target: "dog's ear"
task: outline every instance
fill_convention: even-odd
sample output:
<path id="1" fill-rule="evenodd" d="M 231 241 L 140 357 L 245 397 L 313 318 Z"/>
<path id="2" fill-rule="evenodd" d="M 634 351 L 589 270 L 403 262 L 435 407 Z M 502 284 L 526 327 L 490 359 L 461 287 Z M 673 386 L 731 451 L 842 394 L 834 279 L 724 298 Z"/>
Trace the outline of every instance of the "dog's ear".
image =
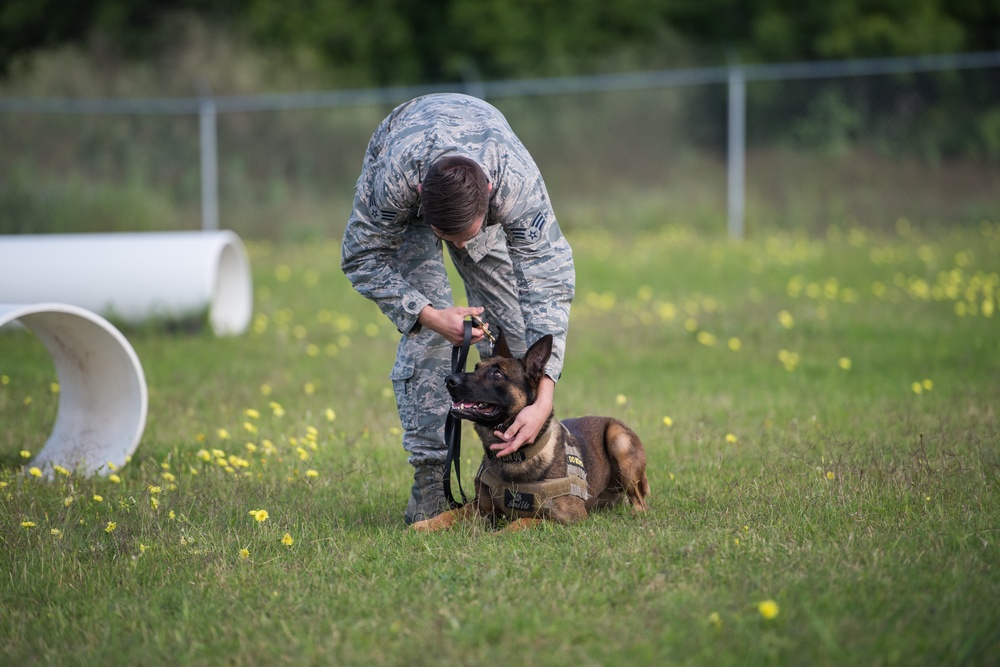
<path id="1" fill-rule="evenodd" d="M 526 367 L 530 383 L 534 386 L 540 382 L 544 373 L 545 366 L 551 355 L 553 340 L 552 334 L 546 334 L 533 344 L 528 350 L 524 358 L 524 363 Z"/>
<path id="2" fill-rule="evenodd" d="M 510 351 L 502 328 L 497 327 L 497 340 L 493 352 L 493 356 L 508 358 L 514 358 Z"/>

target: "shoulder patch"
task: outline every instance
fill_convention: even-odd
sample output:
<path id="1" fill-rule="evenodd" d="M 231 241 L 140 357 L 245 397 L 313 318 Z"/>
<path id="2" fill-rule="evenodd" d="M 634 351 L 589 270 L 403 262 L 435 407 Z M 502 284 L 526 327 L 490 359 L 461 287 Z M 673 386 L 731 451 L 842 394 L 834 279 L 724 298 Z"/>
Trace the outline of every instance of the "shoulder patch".
<path id="1" fill-rule="evenodd" d="M 538 212 L 527 226 L 514 228 L 510 231 L 512 236 L 516 240 L 532 242 L 538 240 L 541 236 L 541 232 L 545 225 L 546 219 L 545 212 Z"/>

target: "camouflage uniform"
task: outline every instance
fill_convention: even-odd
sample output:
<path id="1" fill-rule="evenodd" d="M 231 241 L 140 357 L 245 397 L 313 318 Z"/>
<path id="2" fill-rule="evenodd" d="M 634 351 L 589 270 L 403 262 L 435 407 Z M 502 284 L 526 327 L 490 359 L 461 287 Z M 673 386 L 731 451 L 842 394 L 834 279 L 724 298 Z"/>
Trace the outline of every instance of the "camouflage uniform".
<path id="1" fill-rule="evenodd" d="M 545 372 L 556 381 L 561 374 L 569 313 L 576 283 L 571 251 L 558 226 L 539 170 L 500 112 L 480 99 L 458 94 L 438 94 L 419 97 L 396 108 L 376 129 L 365 153 L 352 213 L 343 240 L 342 269 L 358 292 L 375 302 L 403 335 L 391 375 L 404 434 L 403 443 L 412 465 L 439 464 L 445 461 L 444 424 L 451 402 L 443 381 L 450 372 L 451 346 L 443 337 L 417 324 L 418 313 L 428 304 L 439 309 L 454 305 L 439 240 L 421 216 L 418 188 L 431 164 L 442 156 L 461 155 L 482 165 L 493 188 L 486 220 L 480 233 L 460 249 L 445 243 L 463 281 L 469 305 L 485 307 L 484 321 L 503 328 L 513 354 L 523 354 L 527 346 L 548 332 L 554 335 L 554 350 Z"/>

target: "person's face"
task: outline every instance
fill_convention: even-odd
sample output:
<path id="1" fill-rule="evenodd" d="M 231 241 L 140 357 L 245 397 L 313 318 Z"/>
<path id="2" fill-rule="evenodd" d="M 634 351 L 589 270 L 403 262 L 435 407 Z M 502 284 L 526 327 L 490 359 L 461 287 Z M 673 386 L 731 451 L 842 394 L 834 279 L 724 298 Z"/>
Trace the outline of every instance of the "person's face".
<path id="1" fill-rule="evenodd" d="M 454 234 L 441 234 L 437 229 L 432 226 L 431 228 L 439 240 L 447 241 L 458 248 L 462 248 L 476 236 L 481 231 L 485 218 L 481 218 L 461 232 Z"/>

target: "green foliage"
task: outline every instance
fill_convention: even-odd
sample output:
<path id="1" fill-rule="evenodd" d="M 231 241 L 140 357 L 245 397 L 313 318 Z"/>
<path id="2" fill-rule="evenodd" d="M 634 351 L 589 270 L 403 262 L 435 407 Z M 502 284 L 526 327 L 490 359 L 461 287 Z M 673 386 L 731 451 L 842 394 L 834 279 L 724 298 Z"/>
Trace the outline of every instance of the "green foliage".
<path id="1" fill-rule="evenodd" d="M 652 492 L 650 512 L 636 518 L 623 509 L 600 512 L 581 524 L 498 536 L 475 524 L 435 536 L 408 533 L 401 520 L 410 481 L 388 376 L 399 333 L 340 275 L 338 243 L 249 244 L 254 271 L 255 313 L 252 330 L 238 339 L 127 328 L 151 387 L 149 421 L 140 448 L 116 478 L 62 475 L 49 482 L 22 470 L 43 443 L 57 412 L 52 365 L 28 331 L 0 331 L 0 648 L 3 663 L 79 665 L 274 664 L 713 664 L 997 664 L 998 649 L 1000 478 L 996 317 L 1000 287 L 1000 227 L 995 222 L 927 234 L 902 220 L 888 232 L 847 225 L 818 236 L 773 232 L 740 244 L 674 227 L 636 234 L 581 229 L 569 234 L 579 272 L 565 372 L 555 397 L 558 415 L 611 414 L 629 421 L 645 441 Z M 465 481 L 475 467 L 476 439 L 466 432 Z"/>
<path id="2" fill-rule="evenodd" d="M 728 0 L 682 0 L 669 3 L 665 12 L 668 21 L 688 38 L 719 49 L 737 53 L 746 61 L 763 62 L 854 58 L 993 50 L 1000 47 L 1000 6 L 975 0 L 842 0 L 820 3 L 790 2 L 786 0 L 756 0 L 752 2 L 735 2 Z"/>
<path id="3" fill-rule="evenodd" d="M 137 184 L 123 187 L 104 184 L 91 185 L 75 179 L 64 181 L 47 181 L 33 176 L 25 170 L 17 170 L 0 181 L 0 234 L 63 233 L 128 231 L 149 231 L 178 228 L 178 218 L 169 201 L 158 193 Z"/>
<path id="4" fill-rule="evenodd" d="M 0 67 L 7 68 L 21 56 L 67 43 L 80 43 L 96 35 L 130 55 L 151 55 L 169 43 L 171 19 L 179 13 L 198 14 L 215 25 L 226 26 L 282 51 L 325 60 L 339 85 L 381 85 L 454 81 L 479 77 L 510 78 L 674 66 L 684 57 L 679 36 L 717 62 L 735 52 L 748 61 L 783 61 L 901 55 L 997 49 L 1000 44 L 1000 7 L 975 0 L 840 0 L 823 3 L 798 3 L 779 0 L 736 2 L 729 0 L 620 0 L 614 3 L 580 0 L 567 4 L 524 0 L 442 0 L 419 3 L 391 0 L 365 2 L 307 0 L 234 2 L 230 0 L 93 0 L 71 3 L 8 0 L 0 11 Z"/>

